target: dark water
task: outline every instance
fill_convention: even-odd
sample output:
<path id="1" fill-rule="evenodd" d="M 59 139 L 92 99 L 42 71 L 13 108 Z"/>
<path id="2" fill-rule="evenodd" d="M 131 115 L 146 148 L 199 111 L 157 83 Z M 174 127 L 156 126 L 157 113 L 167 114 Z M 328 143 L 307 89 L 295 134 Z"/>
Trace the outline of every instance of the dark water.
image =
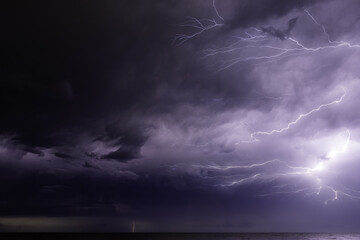
<path id="1" fill-rule="evenodd" d="M 71 239 L 76 240 L 80 239 L 93 240 L 113 240 L 117 239 L 138 240 L 331 240 L 347 240 L 360 239 L 360 234 L 347 234 L 315 233 L 133 233 L 135 234 L 127 233 L 0 233 L 0 239 L 9 240 L 14 239 L 35 239 L 39 240 L 44 239 Z"/>
<path id="2" fill-rule="evenodd" d="M 67 239 L 106 240 L 113 240 L 117 239 L 138 240 L 247 240 L 293 240 L 297 239 L 312 240 L 322 240 L 333 239 L 343 240 L 360 239 L 360 234 L 318 233 L 0 233 L 0 239 L 35 239 L 39 240 L 44 239 Z"/>

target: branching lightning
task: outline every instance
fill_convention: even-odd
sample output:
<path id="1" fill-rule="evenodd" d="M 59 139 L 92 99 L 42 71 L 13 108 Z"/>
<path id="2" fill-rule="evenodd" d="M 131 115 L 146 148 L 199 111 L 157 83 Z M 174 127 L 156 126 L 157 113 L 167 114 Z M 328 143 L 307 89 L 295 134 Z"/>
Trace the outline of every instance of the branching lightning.
<path id="1" fill-rule="evenodd" d="M 225 166 L 213 165 L 194 165 L 194 167 L 217 173 L 216 178 L 220 178 L 221 184 L 215 184 L 221 187 L 232 187 L 265 181 L 269 182 L 285 178 L 298 178 L 311 179 L 311 184 L 306 186 L 294 186 L 290 184 L 276 187 L 280 189 L 268 193 L 258 194 L 257 196 L 267 197 L 280 194 L 301 194 L 321 196 L 327 196 L 323 202 L 326 206 L 331 202 L 338 200 L 341 196 L 360 201 L 360 191 L 354 190 L 340 184 L 330 182 L 326 176 L 332 173 L 331 164 L 340 160 L 342 154 L 348 150 L 351 139 L 351 131 L 347 129 L 345 139 L 341 137 L 342 144 L 338 148 L 330 149 L 322 158 L 311 165 L 293 166 L 282 160 L 277 159 L 246 165 L 229 165 Z M 254 65 L 270 63 L 286 58 L 341 48 L 350 48 L 359 49 L 360 45 L 344 41 L 333 41 L 325 28 L 307 9 L 303 12 L 313 23 L 321 29 L 321 33 L 326 37 L 326 42 L 320 46 L 310 47 L 303 43 L 295 37 L 290 35 L 291 29 L 295 26 L 297 18 L 293 18 L 289 21 L 287 30 L 279 30 L 272 27 L 264 28 L 252 27 L 246 30 L 242 36 L 235 36 L 236 41 L 225 47 L 202 49 L 204 59 L 216 59 L 215 73 L 223 71 L 243 62 L 249 62 Z M 255 131 L 250 134 L 250 139 L 240 143 L 254 143 L 260 141 L 260 136 L 270 136 L 277 134 L 284 133 L 309 116 L 326 108 L 342 103 L 347 94 L 346 88 L 341 87 L 343 93 L 337 99 L 317 106 L 299 115 L 292 121 L 287 123 L 284 127 L 267 131 Z M 195 32 L 191 34 L 180 34 L 176 36 L 175 41 L 179 45 L 212 29 L 225 25 L 225 21 L 217 9 L 215 0 L 212 3 L 218 21 L 214 19 L 199 19 L 191 17 L 180 26 L 192 28 Z M 232 175 L 228 172 L 235 173 L 241 173 Z"/>
<path id="2" fill-rule="evenodd" d="M 190 39 L 191 39 L 201 34 L 206 31 L 210 30 L 214 28 L 223 26 L 223 24 L 219 23 L 214 19 L 199 19 L 192 17 L 189 16 L 187 21 L 183 22 L 178 26 L 184 27 L 188 27 L 192 28 L 196 31 L 195 32 L 191 34 L 177 34 L 175 37 L 174 42 L 177 46 L 181 45 Z"/>
<path id="3" fill-rule="evenodd" d="M 287 162 L 277 159 L 264 162 L 246 165 L 232 165 L 228 166 L 208 165 L 194 165 L 192 166 L 217 172 L 216 178 L 225 179 L 226 183 L 217 184 L 215 185 L 222 187 L 232 187 L 255 183 L 262 181 L 273 181 L 277 179 L 297 178 L 302 177 L 312 179 L 312 185 L 298 188 L 290 185 L 279 186 L 279 188 L 292 187 L 291 191 L 287 188 L 279 191 L 272 191 L 269 193 L 258 194 L 257 196 L 268 197 L 275 195 L 286 194 L 296 194 L 305 193 L 308 195 L 315 195 L 319 196 L 322 192 L 327 192 L 327 195 L 331 194 L 332 196 L 324 200 L 325 205 L 332 201 L 338 200 L 340 195 L 352 199 L 360 200 L 360 192 L 346 187 L 340 184 L 334 185 L 328 182 L 324 177 L 324 173 L 329 174 L 328 168 L 331 163 L 341 160 L 340 158 L 340 154 L 345 152 L 349 145 L 351 138 L 351 134 L 350 130 L 346 129 L 346 135 L 345 139 L 341 136 L 342 143 L 338 148 L 332 149 L 326 154 L 327 158 L 323 159 L 319 162 L 311 166 L 290 166 Z M 269 166 L 273 166 L 269 172 L 268 168 Z M 238 173 L 233 175 L 229 173 Z"/>
<path id="4" fill-rule="evenodd" d="M 218 56 L 226 59 L 218 61 L 218 68 L 215 73 L 225 70 L 239 63 L 252 61 L 255 64 L 267 63 L 280 60 L 288 57 L 295 56 L 326 50 L 335 49 L 343 47 L 354 48 L 360 48 L 360 44 L 351 44 L 350 42 L 342 41 L 332 41 L 325 27 L 318 22 L 310 13 L 307 9 L 305 12 L 310 19 L 317 25 L 321 27 L 323 33 L 327 39 L 327 43 L 321 46 L 315 47 L 307 47 L 298 40 L 285 34 L 282 39 L 291 45 L 287 47 L 280 47 L 275 44 L 279 41 L 273 42 L 274 36 L 258 28 L 253 27 L 246 31 L 244 37 L 236 37 L 237 41 L 226 47 L 207 49 L 203 50 L 204 57 L 209 57 Z M 253 55 L 248 55 L 249 53 L 243 51 L 247 49 L 253 49 L 257 51 Z M 263 50 L 265 54 L 258 54 Z M 232 56 L 235 52 L 237 56 Z M 262 44 L 263 42 L 267 42 L 266 44 Z M 251 42 L 251 45 L 247 44 Z"/>
<path id="5" fill-rule="evenodd" d="M 189 40 L 198 36 L 207 31 L 220 27 L 224 25 L 225 24 L 221 23 L 213 18 L 209 18 L 199 19 L 194 17 L 188 16 L 186 21 L 178 25 L 181 27 L 185 27 L 189 28 L 193 30 L 193 33 L 189 34 L 177 34 L 174 39 L 174 43 L 178 46 L 182 45 L 184 43 Z M 224 21 L 223 17 L 220 15 L 216 7 L 216 2 L 217 1 L 213 0 L 213 5 L 214 11 L 217 17 L 222 21 Z"/>

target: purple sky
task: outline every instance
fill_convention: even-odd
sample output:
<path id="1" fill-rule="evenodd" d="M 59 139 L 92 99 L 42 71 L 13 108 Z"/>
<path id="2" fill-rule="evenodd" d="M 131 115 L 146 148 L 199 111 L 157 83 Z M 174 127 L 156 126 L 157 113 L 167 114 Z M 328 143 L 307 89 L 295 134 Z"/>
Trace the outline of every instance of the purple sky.
<path id="1" fill-rule="evenodd" d="M 3 32 L 1 48 L 0 79 L 0 231 L 131 231 L 133 221 L 139 231 L 358 231 L 360 224 L 360 164 L 359 160 L 360 116 L 359 106 L 360 46 L 360 1 L 299 1 L 171 0 L 118 1 L 34 1 L 30 2 L 8 1 L 1 4 L 1 28 Z"/>

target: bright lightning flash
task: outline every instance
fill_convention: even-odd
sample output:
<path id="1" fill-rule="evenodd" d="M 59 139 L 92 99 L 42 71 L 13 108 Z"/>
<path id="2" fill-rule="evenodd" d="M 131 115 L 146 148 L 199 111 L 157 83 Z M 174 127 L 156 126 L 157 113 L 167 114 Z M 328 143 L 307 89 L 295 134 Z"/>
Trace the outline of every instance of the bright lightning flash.
<path id="1" fill-rule="evenodd" d="M 338 199 L 340 195 L 346 197 L 353 199 L 360 199 L 360 195 L 354 195 L 354 190 L 347 188 L 338 189 L 337 187 L 327 181 L 327 176 L 337 169 L 331 169 L 332 164 L 342 160 L 341 155 L 343 153 L 348 149 L 351 138 L 351 133 L 348 129 L 345 131 L 346 135 L 345 139 L 343 134 L 339 135 L 334 141 L 338 147 L 334 147 L 326 154 L 326 158 L 316 163 L 312 166 L 292 166 L 285 162 L 277 159 L 268 161 L 262 163 L 246 165 L 225 166 L 209 165 L 194 165 L 194 167 L 198 167 L 202 169 L 207 169 L 211 171 L 218 171 L 217 178 L 224 178 L 226 182 L 221 184 L 217 184 L 217 186 L 226 187 L 231 187 L 249 184 L 261 181 L 272 181 L 278 179 L 296 177 L 312 178 L 313 186 L 303 187 L 298 189 L 283 191 L 273 191 L 269 193 L 258 195 L 261 196 L 270 196 L 280 194 L 294 194 L 303 193 L 320 195 L 324 191 L 329 191 L 332 193 L 333 197 L 324 200 L 324 204 L 328 204 L 330 201 L 334 201 Z M 266 167 L 272 166 L 275 166 L 269 173 Z M 282 186 L 281 188 L 290 186 Z M 277 172 L 275 169 L 279 169 Z"/>

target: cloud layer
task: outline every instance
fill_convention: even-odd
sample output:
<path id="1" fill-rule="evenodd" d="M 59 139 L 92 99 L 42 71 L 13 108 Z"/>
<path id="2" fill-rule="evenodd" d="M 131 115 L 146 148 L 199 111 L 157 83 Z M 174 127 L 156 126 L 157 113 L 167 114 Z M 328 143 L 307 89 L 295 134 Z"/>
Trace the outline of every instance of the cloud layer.
<path id="1" fill-rule="evenodd" d="M 2 191 L 0 199 L 0 230 L 73 230 L 69 224 L 86 230 L 113 231 L 128 231 L 135 219 L 141 231 L 355 231 L 359 226 L 360 186 L 357 171 L 360 167 L 358 161 L 359 115 L 358 108 L 360 39 L 357 33 L 360 26 L 358 15 L 360 4 L 356 1 L 204 1 L 127 1 L 115 2 L 81 1 L 74 3 L 40 1 L 21 7 L 9 1 L 1 10 L 3 35 L 0 80 L 0 184 Z M 290 19 L 297 19 L 290 31 L 286 31 Z M 44 224 L 52 217 L 53 225 Z M 27 225 L 32 218 L 34 225 Z"/>

